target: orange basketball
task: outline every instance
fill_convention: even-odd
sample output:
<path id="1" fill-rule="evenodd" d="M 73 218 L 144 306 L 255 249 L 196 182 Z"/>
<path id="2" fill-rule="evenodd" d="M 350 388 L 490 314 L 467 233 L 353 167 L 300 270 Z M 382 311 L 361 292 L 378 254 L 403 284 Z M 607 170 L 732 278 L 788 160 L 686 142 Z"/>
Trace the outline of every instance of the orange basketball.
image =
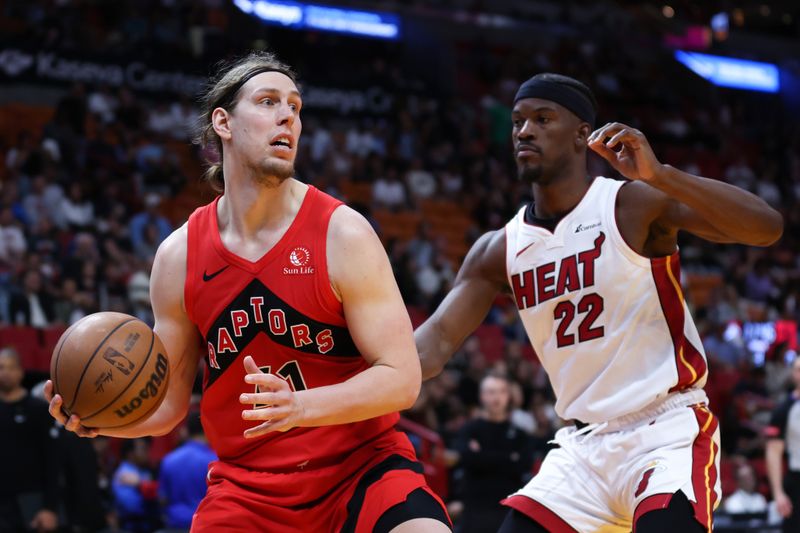
<path id="1" fill-rule="evenodd" d="M 111 428 L 127 425 L 140 420 L 154 412 L 163 400 L 169 379 L 169 364 L 163 344 L 148 325 L 133 316 L 114 312 L 101 312 L 86 316 L 70 327 L 59 339 L 52 356 L 50 370 L 55 392 L 62 395 L 64 412 L 78 415 L 85 426 L 95 428 Z"/>

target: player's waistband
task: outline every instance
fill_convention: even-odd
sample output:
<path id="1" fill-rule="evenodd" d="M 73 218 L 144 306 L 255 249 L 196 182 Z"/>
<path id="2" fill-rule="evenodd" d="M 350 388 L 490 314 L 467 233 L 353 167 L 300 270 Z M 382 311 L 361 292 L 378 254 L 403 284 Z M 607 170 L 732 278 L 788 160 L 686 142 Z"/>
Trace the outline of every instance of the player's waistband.
<path id="1" fill-rule="evenodd" d="M 628 428 L 650 420 L 673 409 L 698 404 L 706 404 L 708 399 L 704 389 L 689 389 L 671 393 L 664 397 L 656 400 L 641 410 L 603 422 L 604 427 L 595 433 L 602 433 L 613 432 Z M 598 426 L 598 424 L 589 424 L 578 420 L 574 420 L 577 430 L 583 430 L 591 426 Z"/>

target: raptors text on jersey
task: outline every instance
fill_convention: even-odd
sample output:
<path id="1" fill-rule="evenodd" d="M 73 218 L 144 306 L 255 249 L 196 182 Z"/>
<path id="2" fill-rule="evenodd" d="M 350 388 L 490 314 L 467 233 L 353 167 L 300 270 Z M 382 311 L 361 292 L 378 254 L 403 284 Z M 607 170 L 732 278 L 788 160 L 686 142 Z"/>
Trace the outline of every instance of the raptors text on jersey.
<path id="1" fill-rule="evenodd" d="M 310 185 L 295 219 L 279 242 L 257 261 L 249 261 L 227 250 L 220 238 L 217 217 L 217 200 L 195 211 L 189 219 L 185 297 L 187 313 L 204 338 L 206 367 L 200 414 L 207 437 L 220 459 L 242 467 L 262 471 L 290 471 L 333 463 L 363 444 L 393 429 L 398 417 L 396 413 L 350 424 L 312 428 L 294 428 L 285 432 L 274 432 L 255 439 L 243 439 L 243 431 L 258 424 L 241 418 L 240 393 L 254 392 L 253 386 L 244 384 L 243 358 L 249 354 L 261 369 L 285 379 L 295 391 L 339 383 L 366 369 L 368 365 L 360 355 L 347 328 L 342 306 L 334 294 L 328 277 L 326 247 L 328 225 L 333 212 L 341 203 Z"/>

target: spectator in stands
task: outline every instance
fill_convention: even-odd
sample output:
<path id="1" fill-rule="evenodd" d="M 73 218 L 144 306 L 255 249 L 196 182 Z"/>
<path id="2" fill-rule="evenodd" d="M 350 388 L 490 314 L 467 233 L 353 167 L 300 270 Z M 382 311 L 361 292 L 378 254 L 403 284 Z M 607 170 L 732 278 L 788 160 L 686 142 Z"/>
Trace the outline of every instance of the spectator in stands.
<path id="1" fill-rule="evenodd" d="M 5 158 L 5 165 L 7 170 L 14 173 L 19 172 L 25 174 L 24 166 L 31 155 L 36 149 L 36 143 L 30 131 L 26 130 L 21 130 L 17 135 L 16 143 L 12 147 L 6 151 Z"/>
<path id="2" fill-rule="evenodd" d="M 416 285 L 423 299 L 420 303 L 424 305 L 427 303 L 426 308 L 430 311 L 432 306 L 434 306 L 443 298 L 455 276 L 449 263 L 438 251 L 434 256 L 432 262 L 424 265 L 414 265 L 414 269 L 416 273 L 415 279 Z"/>
<path id="3" fill-rule="evenodd" d="M 765 497 L 757 491 L 757 481 L 755 472 L 752 466 L 747 463 L 743 463 L 738 467 L 736 475 L 737 485 L 737 490 L 725 499 L 723 506 L 725 512 L 732 515 L 741 514 L 751 514 L 762 513 L 766 514 L 767 510 L 767 502 Z"/>
<path id="4" fill-rule="evenodd" d="M 127 291 L 128 299 L 132 306 L 132 314 L 146 323 L 151 324 L 154 322 L 149 293 L 150 276 L 149 274 L 152 268 L 153 258 L 152 256 L 145 261 L 137 261 L 136 266 L 133 272 L 129 277 L 127 281 Z"/>
<path id="5" fill-rule="evenodd" d="M 16 220 L 10 207 L 6 206 L 0 208 L 0 263 L 4 263 L 12 265 L 18 264 L 22 257 L 26 249 L 26 243 L 23 231 L 18 221 Z"/>
<path id="6" fill-rule="evenodd" d="M 403 184 L 400 180 L 397 167 L 393 164 L 387 164 L 385 167 L 385 174 L 377 178 L 372 188 L 373 200 L 378 206 L 390 209 L 399 209 L 406 206 L 408 202 L 406 190 Z"/>
<path id="7" fill-rule="evenodd" d="M 703 339 L 703 343 L 707 356 L 711 362 L 734 368 L 738 368 L 747 361 L 747 353 L 742 345 L 725 338 L 725 332 L 727 328 L 727 324 L 723 323 L 716 323 L 711 325 L 709 333 Z"/>
<path id="8" fill-rule="evenodd" d="M 153 492 L 153 476 L 149 469 L 149 455 L 150 443 L 148 438 L 123 439 L 120 452 L 122 460 L 113 476 L 112 485 L 112 490 L 115 506 L 121 527 L 131 533 L 148 533 L 156 529 L 158 522 L 158 511 Z"/>
<path id="9" fill-rule="evenodd" d="M 482 379 L 480 386 L 481 409 L 477 418 L 466 423 L 459 434 L 456 448 L 460 457 L 460 466 L 464 471 L 464 476 L 461 496 L 464 504 L 464 512 L 456 531 L 462 533 L 495 531 L 503 521 L 507 511 L 498 502 L 513 492 L 530 474 L 532 463 L 530 441 L 526 433 L 510 423 L 510 382 L 504 374 L 490 373 Z"/>
<path id="10" fill-rule="evenodd" d="M 407 243 L 407 249 L 414 268 L 419 268 L 432 265 L 436 251 L 434 240 L 435 238 L 429 223 L 425 222 L 421 222 L 418 226 L 416 235 Z"/>
<path id="11" fill-rule="evenodd" d="M 115 112 L 117 105 L 116 99 L 108 85 L 104 84 L 97 89 L 89 94 L 87 101 L 87 107 L 89 112 L 97 116 L 103 123 L 108 124 L 112 122 L 115 118 Z"/>
<path id="12" fill-rule="evenodd" d="M 726 181 L 731 184 L 746 190 L 753 190 L 753 187 L 756 181 L 756 174 L 747 162 L 747 158 L 743 155 L 739 155 L 734 163 L 728 166 L 725 171 L 724 176 Z"/>
<path id="13" fill-rule="evenodd" d="M 167 102 L 162 101 L 151 107 L 148 114 L 148 122 L 147 126 L 149 130 L 155 133 L 163 135 L 172 134 L 179 126 L 174 115 L 173 115 Z"/>
<path id="14" fill-rule="evenodd" d="M 56 438 L 51 434 L 52 422 L 45 402 L 32 396 L 21 385 L 25 374 L 18 353 L 12 348 L 0 349 L 0 437 L 0 477 L 3 481 L 0 485 L 0 531 L 7 532 L 24 531 L 28 528 L 38 531 L 55 531 L 58 526 L 58 481 L 59 477 L 58 444 Z"/>
<path id="15" fill-rule="evenodd" d="M 422 200 L 432 198 L 437 190 L 437 184 L 435 176 L 429 171 L 423 167 L 423 163 L 421 159 L 417 157 L 412 160 L 410 167 L 406 174 L 406 181 L 408 189 L 415 200 Z"/>
<path id="16" fill-rule="evenodd" d="M 56 460 L 61 468 L 59 488 L 59 499 L 63 503 L 62 507 L 70 533 L 87 533 L 101 531 L 108 525 L 104 508 L 97 503 L 102 499 L 99 484 L 98 459 L 92 440 L 82 439 L 72 432 L 67 431 L 57 422 L 53 420 L 49 436 L 57 438 L 59 455 Z M 31 396 L 44 402 L 44 381 L 31 388 Z"/>
<path id="17" fill-rule="evenodd" d="M 147 238 L 146 233 L 147 227 L 151 225 L 155 226 L 157 233 L 156 237 L 157 241 L 156 246 L 162 242 L 172 231 L 172 227 L 168 220 L 159 213 L 158 208 L 161 202 L 161 196 L 155 193 L 148 193 L 145 198 L 145 210 L 136 215 L 131 218 L 129 226 L 129 236 L 134 250 L 139 250 L 144 244 Z"/>
<path id="18" fill-rule="evenodd" d="M 29 269 L 24 273 L 22 290 L 16 292 L 11 295 L 9 314 L 12 322 L 17 325 L 31 326 L 38 328 L 44 328 L 51 324 L 55 318 L 52 295 L 44 290 L 41 273 L 34 269 Z"/>
<path id="19" fill-rule="evenodd" d="M 767 472 L 773 497 L 778 511 L 783 518 L 783 533 L 795 533 L 800 530 L 800 358 L 795 358 L 792 368 L 792 378 L 794 387 L 783 402 L 773 411 L 771 421 L 765 432 L 768 439 L 766 449 Z M 784 477 L 784 455 L 788 456 L 788 470 Z"/>
<path id="20" fill-rule="evenodd" d="M 76 302 L 78 292 L 76 281 L 72 278 L 64 278 L 61 283 L 60 293 L 55 300 L 53 305 L 55 322 L 62 324 L 69 325 L 75 322 L 74 318 L 76 310 L 78 306 Z"/>
<path id="21" fill-rule="evenodd" d="M 744 296 L 749 299 L 755 302 L 766 303 L 778 297 L 779 291 L 773 280 L 769 270 L 769 261 L 764 257 L 757 259 L 752 269 L 748 272 L 745 278 L 745 285 Z"/>
<path id="22" fill-rule="evenodd" d="M 210 462 L 216 460 L 216 456 L 209 446 L 202 427 L 199 413 L 191 412 L 188 417 L 185 429 L 186 437 L 185 443 L 162 458 L 159 477 L 159 494 L 163 511 L 165 526 L 172 529 L 189 530 L 193 515 L 206 491 L 206 478 Z"/>
<path id="23" fill-rule="evenodd" d="M 67 227 L 73 230 L 79 230 L 90 229 L 95 222 L 94 209 L 94 205 L 86 198 L 84 188 L 81 183 L 76 181 L 70 185 L 67 196 L 63 198 L 61 203 L 60 212 Z"/>
<path id="24" fill-rule="evenodd" d="M 510 400 L 510 420 L 512 425 L 530 435 L 532 435 L 537 426 L 536 421 L 531 412 L 523 408 L 524 404 L 524 397 L 523 388 L 518 381 L 511 381 L 509 384 Z"/>
<path id="25" fill-rule="evenodd" d="M 51 215 L 55 207 L 59 205 L 63 196 L 63 191 L 56 185 L 49 183 L 44 174 L 41 174 L 34 177 L 31 183 L 31 190 L 23 199 L 23 205 L 27 221 L 29 226 L 34 226 L 39 221 L 40 217 Z"/>

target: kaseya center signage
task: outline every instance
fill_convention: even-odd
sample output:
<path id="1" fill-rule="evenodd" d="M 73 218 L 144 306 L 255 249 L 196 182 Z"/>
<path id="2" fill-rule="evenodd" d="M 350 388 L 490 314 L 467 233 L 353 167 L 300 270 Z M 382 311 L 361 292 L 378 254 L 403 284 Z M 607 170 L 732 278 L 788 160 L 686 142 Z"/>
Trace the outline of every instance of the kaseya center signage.
<path id="1" fill-rule="evenodd" d="M 118 86 L 125 85 L 137 91 L 165 92 L 192 95 L 202 90 L 206 81 L 204 77 L 178 71 L 157 69 L 139 61 L 133 61 L 125 63 L 111 63 L 65 57 L 50 51 L 29 52 L 13 48 L 0 49 L 0 76 L 7 79 L 16 79 L 30 81 L 99 84 Z"/>
<path id="2" fill-rule="evenodd" d="M 168 68 L 158 68 L 137 60 L 112 62 L 85 58 L 76 58 L 49 51 L 28 51 L 17 48 L 0 46 L 0 80 L 53 84 L 64 84 L 83 83 L 90 85 L 108 85 L 114 87 L 126 86 L 135 91 L 192 96 L 199 94 L 206 87 L 207 79 L 203 76 Z M 356 88 L 333 87 L 302 83 L 304 108 L 342 115 L 358 114 L 369 115 L 385 115 L 391 111 L 395 98 L 391 92 L 380 86 L 363 86 Z"/>

